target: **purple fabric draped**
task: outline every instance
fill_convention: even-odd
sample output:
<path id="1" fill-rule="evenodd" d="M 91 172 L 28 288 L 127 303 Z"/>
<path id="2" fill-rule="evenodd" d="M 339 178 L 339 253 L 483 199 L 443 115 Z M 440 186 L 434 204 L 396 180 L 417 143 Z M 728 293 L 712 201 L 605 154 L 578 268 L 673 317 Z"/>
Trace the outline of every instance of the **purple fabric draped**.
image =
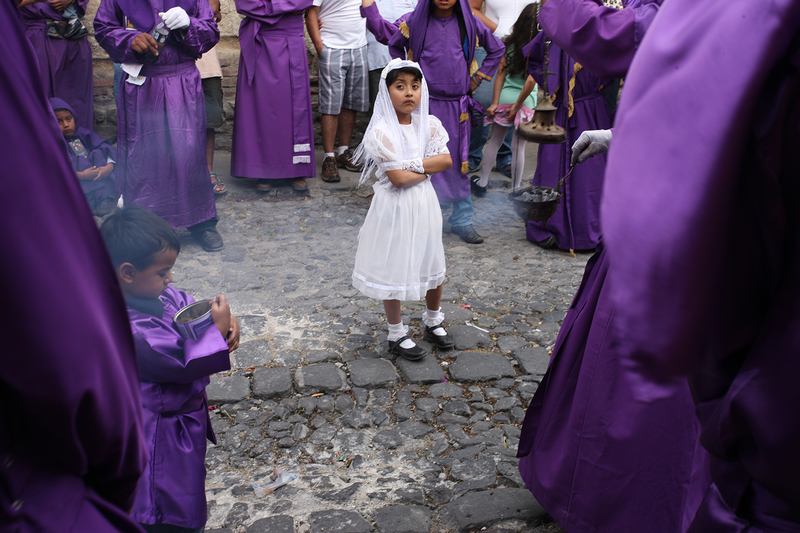
<path id="1" fill-rule="evenodd" d="M 79 172 L 88 168 L 105 166 L 109 159 L 117 161 L 116 149 L 111 143 L 94 132 L 78 125 L 72 137 L 65 138 L 65 150 L 71 162 L 74 171 Z M 102 200 L 115 195 L 114 170 L 108 176 L 100 180 L 78 180 L 91 205 L 95 205 Z M 60 109 L 67 109 L 75 117 L 75 112 L 67 102 L 59 98 L 50 98 L 50 104 L 53 111 Z M 75 139 L 79 139 L 88 152 L 88 156 L 77 156 L 68 144 Z"/>
<path id="2" fill-rule="evenodd" d="M 403 17 L 409 31 L 409 38 L 397 30 L 388 42 L 391 57 L 405 58 L 408 51 L 413 60 L 419 62 L 427 81 L 430 94 L 430 113 L 440 119 L 449 135 L 448 149 L 453 157 L 453 165 L 449 170 L 431 176 L 431 180 L 441 205 L 468 198 L 471 192 L 469 180 L 466 173 L 470 126 L 469 119 L 469 110 L 477 104 L 468 94 L 470 90 L 470 74 L 476 43 L 486 49 L 487 55 L 477 74 L 490 82 L 504 53 L 505 46 L 486 26 L 472 15 L 468 3 L 462 0 L 457 3 L 455 13 L 447 19 L 440 18 L 431 11 L 432 0 L 421 0 L 413 12 Z M 377 7 L 361 10 L 368 20 L 368 27 L 376 30 L 376 41 L 390 34 L 394 25 L 382 22 Z M 458 17 L 463 17 L 466 33 L 465 44 L 461 39 Z"/>
<path id="3" fill-rule="evenodd" d="M 0 0 L 0 17 L 6 23 L 0 45 L 0 107 L 8 124 L 13 124 L 13 133 L 3 140 L 6 151 L 4 190 L 0 197 L 0 213 L 6 233 L 6 253 L 0 285 L 8 308 L 0 325 L 4 343 L 0 382 L 3 404 L 0 421 L 0 530 L 20 532 L 46 531 L 137 532 L 141 529 L 127 516 L 146 459 L 142 436 L 141 406 L 133 344 L 121 294 L 96 225 L 63 150 L 63 139 L 41 87 L 34 51 L 26 37 L 14 0 Z"/>
<path id="4" fill-rule="evenodd" d="M 598 78 L 587 69 L 579 68 L 576 74 L 576 61 L 553 42 L 549 46 L 549 61 L 548 90 L 555 95 L 556 123 L 566 129 L 566 142 L 561 144 L 543 144 L 539 146 L 536 170 L 532 181 L 533 185 L 556 187 L 558 180 L 568 173 L 572 145 L 584 130 L 610 129 L 611 123 L 601 88 L 611 83 L 611 79 Z M 599 213 L 606 159 L 604 154 L 590 159 L 575 168 L 562 189 L 563 194 L 557 212 L 545 223 L 529 221 L 526 227 L 526 237 L 533 242 L 541 242 L 554 235 L 559 249 L 589 250 L 597 247 L 601 234 Z M 546 31 L 542 31 L 524 50 L 529 59 L 528 68 L 538 83 L 543 83 L 543 75 Z M 565 89 L 574 77 L 574 86 L 571 92 L 574 109 L 572 116 L 568 117 L 568 107 L 565 103 Z"/>
<path id="5" fill-rule="evenodd" d="M 237 12 L 246 16 L 242 21 L 239 33 L 241 52 L 237 85 L 233 138 L 231 172 L 233 176 L 263 179 L 314 177 L 316 169 L 307 54 L 303 34 L 304 22 L 302 12 L 313 4 L 310 0 L 290 0 L 279 2 L 263 0 L 236 0 Z M 276 131 L 286 132 L 286 135 L 275 135 Z M 262 97 L 268 92 L 269 98 Z"/>
<path id="6" fill-rule="evenodd" d="M 141 87 L 127 82 L 124 75 L 119 87 L 117 187 L 125 202 L 140 205 L 163 218 L 175 228 L 189 227 L 216 217 L 214 197 L 206 161 L 206 127 L 205 102 L 200 79 L 194 61 L 218 42 L 220 34 L 207 1 L 197 0 L 189 14 L 191 23 L 187 30 L 171 32 L 155 64 L 146 63 L 144 58 L 130 49 L 130 42 L 139 33 L 125 29 L 123 12 L 115 0 L 104 0 L 99 7 L 94 23 L 97 40 L 115 62 L 145 63 L 141 73 L 147 78 Z M 153 0 L 153 10 L 163 11 L 161 0 Z"/>
<path id="7" fill-rule="evenodd" d="M 75 118 L 85 127 L 92 128 L 94 123 L 93 108 L 93 68 L 91 47 L 87 36 L 77 40 L 66 40 L 47 37 L 45 24 L 47 19 L 64 20 L 63 13 L 55 10 L 46 1 L 18 8 L 24 22 L 27 36 L 34 48 L 38 62 L 42 89 L 48 98 L 59 97 L 70 103 L 76 111 Z M 84 15 L 88 0 L 78 0 L 73 4 L 80 15 Z"/>
<path id="8" fill-rule="evenodd" d="M 199 528 L 205 524 L 207 516 L 205 492 L 205 468 L 206 438 L 217 443 L 209 419 L 205 390 L 210 375 L 230 369 L 229 351 L 225 340 L 215 326 L 211 326 L 198 340 L 184 340 L 174 325 L 173 316 L 182 308 L 196 300 L 170 285 L 160 298 L 163 303 L 163 317 L 157 317 L 129 306 L 128 310 L 135 343 L 141 381 L 144 427 L 150 458 L 139 485 L 131 516 L 142 524 L 168 524 L 188 528 Z"/>
<path id="9" fill-rule="evenodd" d="M 641 399 L 657 397 L 660 384 L 689 376 L 702 429 L 701 442 L 710 454 L 713 482 L 691 530 L 705 533 L 751 531 L 800 531 L 800 472 L 798 408 L 800 404 L 798 324 L 800 320 L 800 191 L 797 180 L 800 113 L 797 38 L 800 27 L 800 1 L 780 0 L 756 6 L 744 0 L 665 1 L 629 70 L 609 158 L 608 177 L 602 212 L 619 316 L 619 336 Z M 674 93 L 688 87 L 699 99 L 675 101 Z"/>

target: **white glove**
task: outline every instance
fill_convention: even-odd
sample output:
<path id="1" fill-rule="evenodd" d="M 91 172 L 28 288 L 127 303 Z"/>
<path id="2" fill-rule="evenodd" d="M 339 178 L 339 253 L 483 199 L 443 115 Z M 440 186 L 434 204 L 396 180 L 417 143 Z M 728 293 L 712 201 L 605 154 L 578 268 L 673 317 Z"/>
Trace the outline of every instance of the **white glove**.
<path id="1" fill-rule="evenodd" d="M 612 136 L 612 130 L 589 130 L 582 133 L 576 142 L 572 145 L 571 166 L 577 163 L 581 163 L 594 156 L 608 152 Z"/>
<path id="2" fill-rule="evenodd" d="M 163 13 L 159 13 L 164 23 L 170 30 L 183 29 L 188 28 L 190 24 L 190 17 L 183 8 L 176 6 Z"/>
<path id="3" fill-rule="evenodd" d="M 421 157 L 416 159 L 406 160 L 402 162 L 403 166 L 403 170 L 409 171 L 421 174 L 426 174 L 424 168 L 423 163 Z"/>

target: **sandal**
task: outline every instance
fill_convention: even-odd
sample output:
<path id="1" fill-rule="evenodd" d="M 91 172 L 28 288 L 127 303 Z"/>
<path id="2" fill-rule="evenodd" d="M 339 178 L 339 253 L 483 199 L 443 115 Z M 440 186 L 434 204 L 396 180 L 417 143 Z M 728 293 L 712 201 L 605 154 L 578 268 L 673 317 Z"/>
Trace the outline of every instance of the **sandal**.
<path id="1" fill-rule="evenodd" d="M 271 190 L 271 185 L 270 180 L 264 179 L 258 179 L 255 187 L 257 191 L 265 192 Z"/>
<path id="2" fill-rule="evenodd" d="M 217 175 L 214 173 L 210 174 L 213 191 L 215 195 L 222 195 L 227 192 L 226 186 L 222 181 L 218 179 Z"/>

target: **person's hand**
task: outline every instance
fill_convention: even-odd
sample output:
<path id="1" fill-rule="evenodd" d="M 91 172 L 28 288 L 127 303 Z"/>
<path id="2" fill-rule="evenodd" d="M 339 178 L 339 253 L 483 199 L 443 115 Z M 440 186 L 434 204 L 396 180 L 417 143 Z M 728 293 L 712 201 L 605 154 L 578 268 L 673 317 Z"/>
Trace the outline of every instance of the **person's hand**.
<path id="1" fill-rule="evenodd" d="M 220 7 L 220 0 L 208 0 L 214 14 L 214 18 L 217 23 L 220 23 L 222 17 Z"/>
<path id="2" fill-rule="evenodd" d="M 115 166 L 114 163 L 109 163 L 97 169 L 97 175 L 94 179 L 94 181 L 100 180 L 110 175 L 113 170 Z"/>
<path id="3" fill-rule="evenodd" d="M 225 296 L 221 294 L 211 301 L 211 312 L 212 320 L 219 330 L 224 339 L 227 336 L 231 325 L 231 316 L 230 307 Z"/>
<path id="4" fill-rule="evenodd" d="M 486 116 L 490 119 L 494 119 L 496 110 L 498 106 L 497 104 L 493 103 L 485 110 L 485 112 Z"/>
<path id="5" fill-rule="evenodd" d="M 95 166 L 91 166 L 93 167 L 88 168 L 81 172 L 77 172 L 78 180 L 96 180 L 99 173 L 99 169 Z"/>
<path id="6" fill-rule="evenodd" d="M 474 94 L 474 91 L 478 88 L 479 84 L 473 79 L 471 79 L 470 82 L 470 89 Z"/>
<path id="7" fill-rule="evenodd" d="M 608 152 L 612 136 L 612 130 L 589 130 L 582 133 L 572 147 L 571 166 L 577 163 L 581 163 L 594 156 Z"/>
<path id="8" fill-rule="evenodd" d="M 135 52 L 143 55 L 149 53 L 158 56 L 159 53 L 157 43 L 150 33 L 139 33 L 131 42 L 131 49 Z"/>
<path id="9" fill-rule="evenodd" d="M 238 320 L 235 316 L 230 316 L 230 323 L 229 332 L 227 336 L 227 342 L 230 352 L 235 350 L 239 347 L 240 333 L 240 326 Z"/>
<path id="10" fill-rule="evenodd" d="M 516 103 L 514 103 L 510 109 L 509 107 L 508 114 L 508 118 L 510 123 L 513 123 L 515 119 L 516 114 L 519 112 L 520 107 L 521 106 Z"/>
<path id="11" fill-rule="evenodd" d="M 61 12 L 69 6 L 72 0 L 49 0 L 48 3 L 54 10 Z"/>
<path id="12" fill-rule="evenodd" d="M 190 17 L 182 7 L 176 6 L 163 13 L 159 13 L 165 25 L 171 30 L 178 30 L 188 28 L 190 24 Z"/>
<path id="13" fill-rule="evenodd" d="M 318 56 L 320 55 L 322 50 L 324 46 L 324 42 L 323 44 L 321 40 L 318 44 L 316 42 L 314 45 L 317 52 Z"/>

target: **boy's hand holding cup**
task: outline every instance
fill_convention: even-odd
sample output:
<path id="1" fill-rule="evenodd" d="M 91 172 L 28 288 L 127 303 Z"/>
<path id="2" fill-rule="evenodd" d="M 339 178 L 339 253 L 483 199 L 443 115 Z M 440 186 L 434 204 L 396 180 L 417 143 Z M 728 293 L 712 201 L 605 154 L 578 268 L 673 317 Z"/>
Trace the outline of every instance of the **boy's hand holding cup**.
<path id="1" fill-rule="evenodd" d="M 224 295 L 221 294 L 216 296 L 216 298 L 211 301 L 211 312 L 212 320 L 219 330 L 223 338 L 227 337 L 231 327 L 231 313 L 229 303 Z"/>

